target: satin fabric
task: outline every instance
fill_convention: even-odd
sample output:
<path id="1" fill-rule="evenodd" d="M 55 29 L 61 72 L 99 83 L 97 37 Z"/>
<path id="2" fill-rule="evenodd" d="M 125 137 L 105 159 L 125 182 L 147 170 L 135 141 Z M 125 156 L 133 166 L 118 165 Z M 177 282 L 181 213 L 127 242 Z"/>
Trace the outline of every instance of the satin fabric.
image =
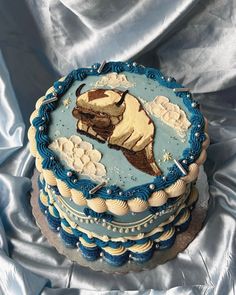
<path id="1" fill-rule="evenodd" d="M 125 1 L 99 0 L 95 1 L 69 0 L 34 0 L 10 1 L 0 0 L 0 177 L 0 293 L 5 294 L 104 294 L 213 294 L 235 294 L 236 260 L 235 254 L 236 176 L 236 107 L 235 103 L 236 83 L 236 8 L 234 0 L 199 1 L 195 0 L 155 0 Z M 167 75 L 172 75 L 179 81 L 192 89 L 195 99 L 200 101 L 203 113 L 208 117 L 211 142 L 205 167 L 208 176 L 211 199 L 207 216 L 202 230 L 188 248 L 175 259 L 150 271 L 121 275 L 96 272 L 73 263 L 58 253 L 48 243 L 39 230 L 31 213 L 30 198 L 31 183 L 30 179 L 33 169 L 33 160 L 29 153 L 25 131 L 29 126 L 28 120 L 36 101 L 54 81 L 76 67 L 84 66 L 103 60 L 126 60 L 131 59 L 148 66 L 157 66 Z"/>

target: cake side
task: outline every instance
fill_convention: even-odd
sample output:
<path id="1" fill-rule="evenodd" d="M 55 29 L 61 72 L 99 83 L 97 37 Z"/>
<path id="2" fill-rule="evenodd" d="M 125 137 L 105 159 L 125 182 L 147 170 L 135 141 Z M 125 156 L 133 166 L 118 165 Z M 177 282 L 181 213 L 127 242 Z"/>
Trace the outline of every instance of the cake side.
<path id="1" fill-rule="evenodd" d="M 139 224 L 118 224 L 111 221 L 89 216 L 73 211 L 62 202 L 60 196 L 55 193 L 52 189 L 45 186 L 42 175 L 39 184 L 40 189 L 39 206 L 47 218 L 50 228 L 54 231 L 59 232 L 64 243 L 69 247 L 78 247 L 85 258 L 93 261 L 103 256 L 107 262 L 115 266 L 119 266 L 127 262 L 131 259 L 138 262 L 144 262 L 150 259 L 155 251 L 169 248 L 174 244 L 177 234 L 186 230 L 191 220 L 191 213 L 198 198 L 198 194 L 197 190 L 194 186 L 180 199 L 169 209 L 158 210 L 155 214 L 151 213 L 148 218 L 141 220 Z M 105 228 L 107 232 L 117 232 L 119 237 L 112 238 L 109 234 L 105 235 Z M 150 232 L 147 226 L 154 225 L 153 229 Z M 100 234 L 97 233 L 99 226 L 101 229 Z M 164 221 L 160 222 L 161 217 L 164 217 Z M 134 232 L 139 229 L 139 234 Z"/>

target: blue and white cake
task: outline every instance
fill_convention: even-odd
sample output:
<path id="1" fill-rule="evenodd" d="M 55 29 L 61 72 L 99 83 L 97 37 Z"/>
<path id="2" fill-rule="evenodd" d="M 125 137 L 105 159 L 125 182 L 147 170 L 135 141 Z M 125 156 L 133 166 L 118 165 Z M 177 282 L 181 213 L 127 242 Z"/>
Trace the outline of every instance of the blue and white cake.
<path id="1" fill-rule="evenodd" d="M 118 267 L 131 259 L 138 262 L 144 262 L 150 259 L 155 251 L 169 248 L 173 245 L 177 233 L 186 230 L 191 219 L 191 212 L 198 197 L 198 193 L 194 185 L 198 176 L 200 165 L 206 160 L 206 150 L 209 143 L 206 122 L 196 101 L 192 100 L 189 90 L 176 82 L 173 78 L 166 77 L 158 70 L 127 62 L 105 62 L 101 64 L 97 63 L 88 68 L 80 68 L 60 79 L 37 101 L 35 110 L 30 117 L 31 126 L 28 132 L 31 153 L 35 158 L 36 168 L 40 172 L 39 183 L 40 190 L 39 205 L 46 216 L 50 228 L 55 231 L 59 231 L 63 242 L 70 247 L 78 247 L 85 258 L 89 260 L 95 260 L 102 256 L 109 263 Z"/>

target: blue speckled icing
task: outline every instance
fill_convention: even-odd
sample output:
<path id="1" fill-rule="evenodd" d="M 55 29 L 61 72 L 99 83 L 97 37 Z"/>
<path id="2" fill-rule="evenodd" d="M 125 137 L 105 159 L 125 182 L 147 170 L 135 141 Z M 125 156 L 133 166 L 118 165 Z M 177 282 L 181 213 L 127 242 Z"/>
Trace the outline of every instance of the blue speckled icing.
<path id="1" fill-rule="evenodd" d="M 115 62 L 108 62 L 104 67 L 101 74 L 97 72 L 98 63 L 91 68 L 82 68 L 71 72 L 64 81 L 54 83 L 54 87 L 58 97 L 58 102 L 52 102 L 41 106 L 39 110 L 39 115 L 33 120 L 33 124 L 36 128 L 36 134 L 37 148 L 39 153 L 43 159 L 43 168 L 53 170 L 56 177 L 64 181 L 70 188 L 74 188 L 82 191 L 86 198 L 92 198 L 97 196 L 97 194 L 90 195 L 89 190 L 94 187 L 96 183 L 79 175 L 74 171 L 71 177 L 67 176 L 68 168 L 58 161 L 56 154 L 48 148 L 49 143 L 55 138 L 56 129 L 60 128 L 61 136 L 68 136 L 72 134 L 76 134 L 76 121 L 70 113 L 75 104 L 75 98 L 74 94 L 77 81 L 91 81 L 86 83 L 86 87 L 92 87 L 88 84 L 94 82 L 97 77 L 109 72 L 124 72 L 130 80 L 144 79 L 146 75 L 148 83 L 146 89 L 132 89 L 132 93 L 145 100 L 152 100 L 158 95 L 166 95 L 172 102 L 176 102 L 186 113 L 191 123 L 191 126 L 187 135 L 187 141 L 183 143 L 170 137 L 166 138 L 167 130 L 170 135 L 176 136 L 175 132 L 155 118 L 157 136 L 154 146 L 156 159 L 160 158 L 167 141 L 168 145 L 173 146 L 172 154 L 180 161 L 184 159 L 188 162 L 181 165 L 188 171 L 188 166 L 195 161 L 200 154 L 202 142 L 205 140 L 204 129 L 204 118 L 196 106 L 192 106 L 192 102 L 191 95 L 187 92 L 173 92 L 173 88 L 183 87 L 174 80 L 170 81 L 165 80 L 164 76 L 157 69 L 147 68 L 129 63 Z M 99 196 L 106 199 L 113 198 L 127 200 L 133 197 L 138 197 L 145 200 L 154 192 L 148 185 L 154 184 L 156 191 L 167 187 L 173 183 L 182 176 L 182 173 L 175 164 L 163 162 L 159 164 L 164 174 L 154 178 L 132 167 L 123 156 L 117 157 L 120 151 L 109 150 L 107 146 L 86 138 L 89 141 L 99 150 L 103 152 L 103 162 L 109 171 L 114 177 L 114 182 L 108 184 L 108 186 L 99 190 Z M 68 110 L 68 115 L 65 111 L 62 116 L 55 116 L 56 112 L 60 112 L 61 99 L 69 95 L 73 101 Z M 111 162 L 119 164 L 120 174 L 124 175 L 122 180 L 118 181 L 112 168 L 108 165 Z M 128 174 L 129 168 L 132 168 L 132 179 Z M 48 94 L 46 100 L 54 95 Z M 108 194 L 107 189 L 111 189 L 112 193 Z M 119 163 L 115 162 L 114 158 L 119 159 Z M 123 190 L 122 196 L 118 193 Z M 60 122 L 58 117 L 63 117 Z M 40 130 L 41 125 L 44 129 Z M 125 179 L 125 174 L 128 179 Z"/>

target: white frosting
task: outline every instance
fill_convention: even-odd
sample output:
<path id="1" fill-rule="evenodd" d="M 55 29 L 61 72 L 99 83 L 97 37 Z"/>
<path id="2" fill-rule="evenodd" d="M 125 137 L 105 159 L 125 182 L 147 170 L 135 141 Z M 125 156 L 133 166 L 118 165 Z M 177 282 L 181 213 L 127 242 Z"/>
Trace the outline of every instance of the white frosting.
<path id="1" fill-rule="evenodd" d="M 99 182 L 103 181 L 106 174 L 106 170 L 104 165 L 100 161 L 102 157 L 101 153 L 97 150 L 93 148 L 92 144 L 88 142 L 84 141 L 78 136 L 73 135 L 69 138 L 62 137 L 55 140 L 48 147 L 53 150 L 59 154 L 59 158 L 63 161 L 72 169 L 79 172 L 80 174 L 89 176 L 92 179 Z"/>
<path id="2" fill-rule="evenodd" d="M 127 80 L 127 78 L 124 74 L 110 73 L 106 75 L 105 75 L 98 80 L 95 85 L 95 87 L 110 86 L 108 87 L 114 88 L 118 87 L 129 88 L 134 86 L 134 84 Z"/>
<path id="3" fill-rule="evenodd" d="M 187 117 L 185 113 L 178 105 L 171 103 L 167 97 L 161 96 L 157 96 L 153 101 L 145 104 L 145 107 L 148 112 L 162 120 L 164 123 L 175 129 L 179 136 L 181 137 L 185 137 L 187 131 L 191 124 Z"/>

